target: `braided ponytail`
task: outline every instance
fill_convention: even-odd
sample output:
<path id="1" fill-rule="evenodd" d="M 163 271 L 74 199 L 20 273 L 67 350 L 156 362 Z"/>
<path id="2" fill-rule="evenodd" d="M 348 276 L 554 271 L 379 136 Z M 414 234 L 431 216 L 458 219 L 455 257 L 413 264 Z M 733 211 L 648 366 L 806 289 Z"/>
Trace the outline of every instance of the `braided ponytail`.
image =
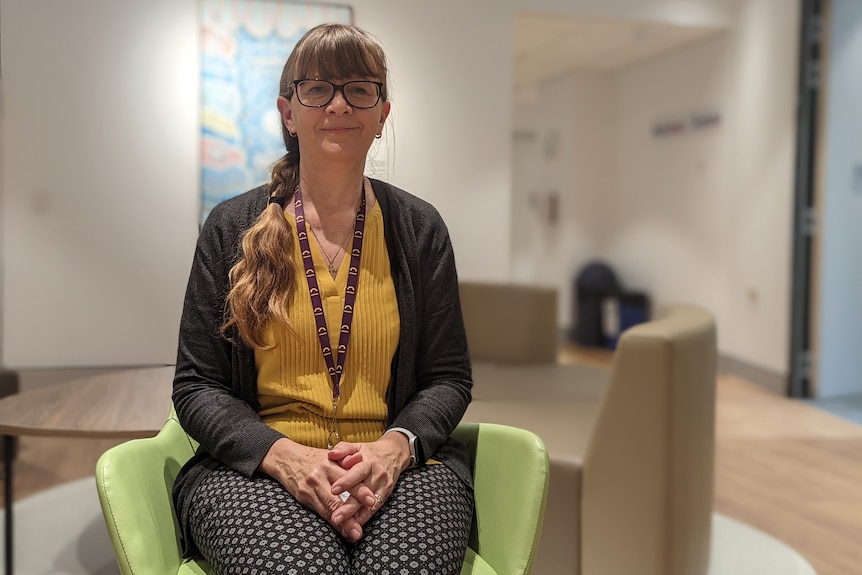
<path id="1" fill-rule="evenodd" d="M 297 264 L 293 259 L 295 238 L 284 214 L 283 203 L 290 198 L 299 181 L 299 151 L 295 138 L 288 145 L 288 152 L 273 167 L 269 191 L 270 198 L 282 198 L 281 204 L 270 202 L 254 223 L 244 234 L 240 243 L 240 259 L 230 270 L 229 275 L 231 288 L 226 299 L 228 318 L 220 330 L 224 336 L 231 326 L 236 326 L 243 341 L 255 349 L 270 349 L 263 337 L 264 330 L 271 320 L 289 324 L 288 307 L 297 289 Z"/>

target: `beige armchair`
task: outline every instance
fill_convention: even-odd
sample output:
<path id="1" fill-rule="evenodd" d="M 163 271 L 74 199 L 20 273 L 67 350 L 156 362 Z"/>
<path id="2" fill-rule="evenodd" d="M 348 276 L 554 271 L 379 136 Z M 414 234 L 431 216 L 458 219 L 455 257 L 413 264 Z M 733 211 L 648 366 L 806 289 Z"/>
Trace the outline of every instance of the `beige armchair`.
<path id="1" fill-rule="evenodd" d="M 584 366 L 505 367 L 477 362 L 474 367 L 475 395 L 464 421 L 505 423 L 532 430 L 545 440 L 551 460 L 549 495 L 534 575 L 704 575 L 708 570 L 713 499 L 716 332 L 713 316 L 696 306 L 674 305 L 659 319 L 635 326 L 622 335 L 609 373 Z"/>

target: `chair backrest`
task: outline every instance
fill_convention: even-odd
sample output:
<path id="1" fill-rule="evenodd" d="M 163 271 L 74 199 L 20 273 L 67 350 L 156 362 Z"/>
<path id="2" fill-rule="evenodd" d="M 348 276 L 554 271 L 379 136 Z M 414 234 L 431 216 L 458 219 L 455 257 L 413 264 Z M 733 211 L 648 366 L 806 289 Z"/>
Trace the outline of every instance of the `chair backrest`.
<path id="1" fill-rule="evenodd" d="M 459 282 L 459 293 L 471 358 L 475 361 L 510 364 L 556 363 L 558 343 L 557 293 L 554 288 L 508 284 Z"/>
<path id="2" fill-rule="evenodd" d="M 671 307 L 665 317 L 630 328 L 622 336 L 614 358 L 610 380 L 584 462 L 582 509 L 582 573 L 588 575 L 606 573 L 637 573 L 641 575 L 704 575 L 708 568 L 712 514 L 715 428 L 716 332 L 714 319 L 707 311 L 694 306 L 680 305 Z"/>

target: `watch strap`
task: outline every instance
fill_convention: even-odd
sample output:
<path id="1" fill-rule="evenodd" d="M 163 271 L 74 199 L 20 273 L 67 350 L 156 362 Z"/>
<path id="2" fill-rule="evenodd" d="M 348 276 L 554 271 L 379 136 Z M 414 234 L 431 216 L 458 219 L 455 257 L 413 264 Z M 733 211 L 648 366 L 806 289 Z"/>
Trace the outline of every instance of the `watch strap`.
<path id="1" fill-rule="evenodd" d="M 398 427 L 393 427 L 385 431 L 384 434 L 396 431 L 402 433 L 408 439 L 408 443 L 410 455 L 410 464 L 407 469 L 415 467 L 419 464 L 419 454 L 421 447 L 417 444 L 419 440 L 415 434 L 406 428 Z"/>

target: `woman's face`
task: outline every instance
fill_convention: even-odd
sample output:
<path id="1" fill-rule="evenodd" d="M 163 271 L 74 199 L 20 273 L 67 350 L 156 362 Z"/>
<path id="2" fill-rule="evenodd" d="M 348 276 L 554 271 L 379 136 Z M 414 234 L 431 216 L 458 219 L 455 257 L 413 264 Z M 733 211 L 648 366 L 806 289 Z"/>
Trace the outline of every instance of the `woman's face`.
<path id="1" fill-rule="evenodd" d="M 300 149 L 300 157 L 304 159 L 341 159 L 363 161 L 376 135 L 380 133 L 390 110 L 390 103 L 380 100 L 372 108 L 364 109 L 353 106 L 346 100 L 343 89 L 336 88 L 332 100 L 323 107 L 311 107 L 301 104 L 296 90 L 289 100 L 281 95 L 278 99 L 278 108 L 285 126 L 298 137 Z M 312 71 L 307 77 L 311 79 L 325 79 L 338 86 L 351 81 L 376 79 L 357 76 L 342 78 L 320 78 Z"/>

